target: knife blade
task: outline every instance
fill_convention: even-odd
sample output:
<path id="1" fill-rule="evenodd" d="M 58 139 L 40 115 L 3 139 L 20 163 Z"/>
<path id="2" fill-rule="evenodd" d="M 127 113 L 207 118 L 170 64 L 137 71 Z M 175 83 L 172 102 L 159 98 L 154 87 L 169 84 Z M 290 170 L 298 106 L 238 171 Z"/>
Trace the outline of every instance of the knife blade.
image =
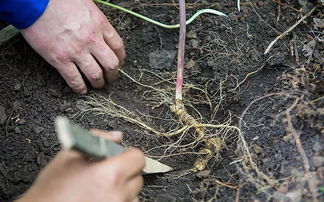
<path id="1" fill-rule="evenodd" d="M 55 124 L 58 137 L 63 147 L 63 148 L 76 150 L 80 152 L 87 157 L 97 161 L 101 160 L 115 156 L 125 151 L 127 149 L 120 145 L 108 140 L 101 137 L 92 135 L 88 131 L 77 125 L 73 123 L 66 117 L 58 116 L 55 121 Z M 171 167 L 161 163 L 151 158 L 145 157 L 145 166 L 143 170 L 143 174 L 165 173 L 173 170 Z"/>

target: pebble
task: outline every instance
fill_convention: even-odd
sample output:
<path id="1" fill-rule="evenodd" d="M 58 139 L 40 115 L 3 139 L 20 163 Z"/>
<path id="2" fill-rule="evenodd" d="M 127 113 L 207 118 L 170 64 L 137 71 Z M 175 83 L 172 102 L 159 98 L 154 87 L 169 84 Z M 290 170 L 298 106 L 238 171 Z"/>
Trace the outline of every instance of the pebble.
<path id="1" fill-rule="evenodd" d="M 36 126 L 34 129 L 34 132 L 38 134 L 45 130 L 46 129 L 40 126 Z"/>
<path id="2" fill-rule="evenodd" d="M 318 152 L 317 153 L 322 151 L 323 149 L 322 145 L 318 142 L 314 142 L 316 143 L 314 144 L 312 149 L 313 149 L 314 152 Z"/>
<path id="3" fill-rule="evenodd" d="M 172 50 L 158 50 L 154 51 L 149 54 L 149 65 L 152 69 L 156 69 L 160 70 L 165 69 L 169 69 L 171 66 L 174 60 L 177 53 L 176 51 Z"/>
<path id="4" fill-rule="evenodd" d="M 0 125 L 4 125 L 6 122 L 7 116 L 5 110 L 5 109 L 1 104 L 0 106 Z"/>
<path id="5" fill-rule="evenodd" d="M 318 168 L 324 166 L 324 157 L 322 156 L 314 156 L 312 159 L 314 167 Z"/>
<path id="6" fill-rule="evenodd" d="M 47 164 L 47 160 L 45 154 L 41 152 L 41 154 L 40 152 L 36 159 L 37 164 L 41 167 L 43 167 Z"/>
<path id="7" fill-rule="evenodd" d="M 204 170 L 199 172 L 195 175 L 200 179 L 208 178 L 210 175 L 211 171 L 209 170 Z"/>
<path id="8" fill-rule="evenodd" d="M 49 140 L 48 142 L 47 138 L 43 137 L 41 138 L 43 143 L 44 147 L 49 147 L 50 145 Z"/>
<path id="9" fill-rule="evenodd" d="M 26 120 L 22 118 L 18 120 L 17 123 L 17 124 L 22 125 L 26 124 Z"/>
<path id="10" fill-rule="evenodd" d="M 22 89 L 22 85 L 19 81 L 19 83 L 16 83 L 14 86 L 14 91 L 16 91 L 16 92 L 21 90 Z"/>
<path id="11" fill-rule="evenodd" d="M 189 31 L 187 34 L 187 38 L 192 39 L 196 39 L 197 37 L 197 33 L 193 31 Z"/>
<path id="12" fill-rule="evenodd" d="M 15 126 L 14 132 L 17 134 L 21 134 L 22 133 L 21 129 L 17 126 L 16 128 Z"/>
<path id="13" fill-rule="evenodd" d="M 209 59 L 208 61 L 207 59 L 207 64 L 209 67 L 213 67 L 217 65 L 216 64 L 214 60 L 215 59 Z"/>
<path id="14" fill-rule="evenodd" d="M 22 105 L 19 101 L 15 100 L 17 101 L 14 101 L 12 105 L 13 109 L 13 111 L 17 112 L 21 109 Z"/>
<path id="15" fill-rule="evenodd" d="M 53 88 L 49 88 L 48 91 L 49 95 L 54 97 L 61 98 L 63 95 L 62 91 L 59 89 L 52 87 Z"/>
<path id="16" fill-rule="evenodd" d="M 194 39 L 193 39 L 189 41 L 189 45 L 194 48 L 198 48 L 199 46 L 199 41 Z"/>
<path id="17" fill-rule="evenodd" d="M 131 18 L 126 18 L 128 19 L 124 20 L 122 24 L 120 25 L 122 26 L 119 26 L 120 31 L 121 30 L 130 29 L 131 28 L 132 20 Z"/>
<path id="18" fill-rule="evenodd" d="M 191 59 L 187 62 L 186 67 L 186 68 L 190 69 L 194 68 L 196 64 L 194 60 Z"/>

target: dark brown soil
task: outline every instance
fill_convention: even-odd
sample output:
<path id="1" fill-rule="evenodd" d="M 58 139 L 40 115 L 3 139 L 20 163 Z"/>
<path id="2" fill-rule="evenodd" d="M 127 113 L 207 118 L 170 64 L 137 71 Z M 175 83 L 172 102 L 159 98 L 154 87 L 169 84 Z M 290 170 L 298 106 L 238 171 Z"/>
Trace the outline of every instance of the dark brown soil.
<path id="1" fill-rule="evenodd" d="M 261 171 L 277 181 L 269 187 L 249 168 L 244 168 L 240 162 L 243 155 L 237 145 L 240 141 L 235 131 L 229 136 L 226 147 L 221 153 L 221 159 L 212 159 L 204 172 L 182 175 L 184 171 L 192 168 L 196 155 L 177 155 L 160 160 L 176 169 L 166 175 L 145 176 L 145 185 L 141 195 L 142 201 L 235 201 L 266 200 L 281 201 L 294 201 L 293 195 L 302 190 L 302 200 L 310 200 L 311 196 L 306 183 L 300 188 L 304 174 L 303 161 L 288 127 L 289 121 L 285 115 L 286 110 L 299 98 L 298 106 L 290 112 L 294 129 L 297 131 L 310 164 L 310 171 L 316 175 L 316 187 L 324 186 L 323 147 L 324 143 L 323 134 L 323 59 L 324 55 L 323 30 L 315 30 L 312 18 L 317 17 L 323 19 L 323 8 L 318 8 L 309 18 L 276 44 L 268 55 L 262 54 L 267 46 L 278 34 L 275 30 L 281 33 L 298 20 L 302 14 L 292 9 L 283 7 L 277 22 L 278 4 L 268 0 L 256 3 L 243 2 L 241 13 L 236 10 L 234 1 L 207 0 L 194 3 L 187 11 L 189 17 L 199 9 L 208 7 L 217 9 L 229 14 L 227 18 L 209 15 L 203 15 L 187 27 L 187 31 L 196 34 L 187 39 L 186 52 L 186 62 L 195 65 L 188 65 L 186 72 L 186 82 L 203 87 L 208 81 L 207 90 L 209 95 L 214 95 L 213 107 L 222 102 L 214 120 L 208 106 L 204 104 L 194 104 L 203 117 L 203 122 L 223 123 L 231 115 L 233 125 L 238 126 L 241 115 L 248 105 L 256 98 L 276 92 L 282 92 L 282 95 L 269 96 L 251 105 L 242 119 L 242 130 L 255 162 Z M 110 118 L 109 114 L 97 116 L 92 113 L 81 114 L 84 97 L 72 93 L 58 73 L 28 46 L 20 35 L 0 47 L 0 201 L 10 201 L 22 194 L 31 184 L 39 172 L 54 156 L 61 149 L 54 131 L 53 119 L 59 115 L 65 115 L 87 128 L 93 128 L 121 130 L 125 135 L 125 144 L 134 146 L 146 151 L 160 145 L 173 143 L 177 138 L 169 139 L 155 136 L 121 119 Z M 178 31 L 160 28 L 136 18 L 112 9 L 101 7 L 124 39 L 128 56 L 123 69 L 134 78 L 139 78 L 141 68 L 161 75 L 169 72 L 174 74 L 177 62 L 154 69 L 150 67 L 149 56 L 152 52 L 162 50 L 177 51 Z M 101 90 L 97 91 L 137 114 L 142 113 L 165 118 L 168 109 L 164 106 L 152 111 L 147 98 L 143 96 L 144 89 L 122 75 L 116 82 Z M 177 8 L 172 5 L 172 1 L 130 1 L 121 5 L 165 23 L 173 24 L 177 23 Z M 143 116 L 143 120 L 161 130 L 169 131 L 170 127 L 162 120 Z M 163 155 L 164 149 L 150 151 L 148 155 Z M 144 75 L 141 82 L 151 83 L 152 76 Z M 247 74 L 259 70 L 238 87 Z M 298 1 L 290 1 L 289 6 L 299 9 Z M 305 45 L 314 39 L 316 43 L 309 49 L 305 49 Z M 220 182 L 240 188 L 236 189 L 223 186 Z M 318 192 L 316 196 L 319 200 L 323 200 L 323 193 Z M 294 44 L 298 53 L 298 57 L 292 54 Z M 218 90 L 222 82 L 222 95 Z M 185 97 L 195 96 L 193 92 Z M 287 183 L 286 189 L 281 187 Z"/>

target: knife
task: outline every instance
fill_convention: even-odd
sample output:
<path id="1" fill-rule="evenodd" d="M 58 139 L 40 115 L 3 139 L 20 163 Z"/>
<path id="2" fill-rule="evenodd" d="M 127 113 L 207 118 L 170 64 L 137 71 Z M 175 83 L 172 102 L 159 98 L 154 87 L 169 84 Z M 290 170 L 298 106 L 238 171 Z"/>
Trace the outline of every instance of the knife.
<path id="1" fill-rule="evenodd" d="M 63 147 L 63 148 L 76 150 L 80 152 L 87 157 L 96 160 L 101 160 L 115 156 L 125 151 L 127 149 L 120 145 L 108 140 L 101 137 L 92 135 L 88 131 L 77 125 L 73 123 L 66 117 L 58 116 L 55 121 L 55 125 L 58 137 Z M 153 159 L 145 157 L 145 166 L 143 170 L 143 174 L 165 173 L 174 169 Z"/>

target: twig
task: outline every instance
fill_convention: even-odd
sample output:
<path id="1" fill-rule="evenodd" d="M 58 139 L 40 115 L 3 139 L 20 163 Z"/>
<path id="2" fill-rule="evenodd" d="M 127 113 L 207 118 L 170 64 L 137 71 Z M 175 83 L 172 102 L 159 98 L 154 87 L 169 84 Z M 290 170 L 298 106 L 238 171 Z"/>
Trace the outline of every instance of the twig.
<path id="1" fill-rule="evenodd" d="M 302 13 L 301 11 L 293 7 L 288 5 L 276 0 L 271 0 L 274 2 L 284 7 L 290 8 L 291 9 L 297 12 Z"/>
<path id="2" fill-rule="evenodd" d="M 273 27 L 262 18 L 256 10 L 250 0 L 247 0 L 247 1 L 250 5 L 256 14 L 260 19 L 262 22 L 263 22 L 274 31 L 279 34 L 280 32 Z"/>
<path id="3" fill-rule="evenodd" d="M 5 125 L 5 132 L 8 137 L 9 131 L 8 133 L 8 128 L 11 118 L 12 117 L 15 106 L 14 107 L 14 103 L 13 101 L 9 116 L 7 118 Z"/>
<path id="4" fill-rule="evenodd" d="M 276 22 L 279 22 L 281 14 L 281 4 L 278 4 L 277 7 L 277 15 Z M 281 3 L 280 0 L 279 1 L 279 3 Z"/>
<path id="5" fill-rule="evenodd" d="M 252 101 L 245 109 L 242 113 L 240 117 L 239 124 L 239 128 L 238 126 L 239 132 L 239 137 L 240 137 L 244 148 L 247 154 L 249 161 L 251 167 L 252 167 L 259 177 L 263 178 L 266 182 L 272 186 L 274 184 L 273 180 L 266 175 L 266 174 L 259 170 L 256 163 L 253 160 L 251 154 L 249 150 L 248 145 L 243 135 L 242 125 L 243 119 L 249 108 L 255 103 L 259 101 L 268 97 L 275 96 L 275 95 L 279 96 L 287 94 L 288 93 L 280 92 L 278 93 L 271 93 L 258 98 Z"/>
<path id="6" fill-rule="evenodd" d="M 234 91 L 238 88 L 251 76 L 252 76 L 262 70 L 267 64 L 267 62 L 274 56 L 270 56 L 272 57 L 269 57 L 266 61 L 261 67 L 254 71 L 247 73 L 245 77 L 241 82 L 237 84 L 237 86 L 233 89 L 230 91 Z"/>
<path id="7" fill-rule="evenodd" d="M 278 36 L 269 44 L 264 53 L 264 54 L 268 54 L 273 46 L 277 41 L 285 36 L 290 32 L 303 21 L 316 10 L 317 6 L 315 6 L 312 10 L 300 19 L 293 25 L 290 27 L 284 32 Z"/>
<path id="8" fill-rule="evenodd" d="M 236 189 L 239 187 L 236 186 L 227 184 L 220 181 L 216 179 L 215 182 L 220 185 L 231 189 Z"/>
<path id="9" fill-rule="evenodd" d="M 285 115 L 287 120 L 287 127 L 286 129 L 288 133 L 292 134 L 295 140 L 295 145 L 296 143 L 297 150 L 300 154 L 302 158 L 304 167 L 305 179 L 307 180 L 310 192 L 312 193 L 312 200 L 315 202 L 317 202 L 318 201 L 317 196 L 317 188 L 316 183 L 315 185 L 311 179 L 312 175 L 312 174 L 310 171 L 310 166 L 307 155 L 302 145 L 301 141 L 299 137 L 300 135 L 293 126 L 292 123 L 292 119 L 290 113 L 297 105 L 300 99 L 301 98 L 297 98 L 291 106 L 285 111 Z"/>
<path id="10" fill-rule="evenodd" d="M 296 41 L 297 43 L 297 36 L 295 32 L 293 32 L 293 37 L 292 41 L 294 53 L 295 59 L 297 64 L 299 64 L 299 56 Z"/>

